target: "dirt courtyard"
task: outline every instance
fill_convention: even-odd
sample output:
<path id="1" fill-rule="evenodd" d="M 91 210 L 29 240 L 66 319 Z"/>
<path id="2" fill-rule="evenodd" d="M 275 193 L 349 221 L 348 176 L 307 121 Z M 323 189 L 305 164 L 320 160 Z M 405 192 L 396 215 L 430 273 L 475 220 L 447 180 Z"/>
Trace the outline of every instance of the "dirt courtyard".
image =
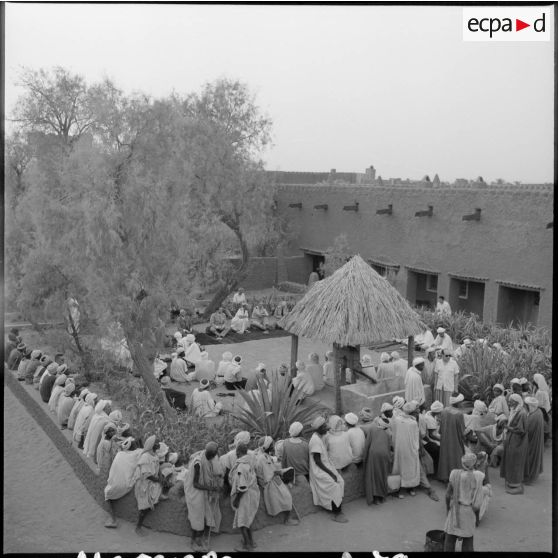
<path id="1" fill-rule="evenodd" d="M 88 493 L 50 439 L 5 384 L 4 407 L 4 552 L 28 553 L 107 552 L 185 553 L 191 551 L 190 540 L 184 537 L 149 530 L 145 538 L 137 537 L 131 523 L 120 520 L 118 530 L 104 529 L 105 513 Z M 378 550 L 410 552 L 423 550 L 426 530 L 443 528 L 445 513 L 443 501 L 435 503 L 419 492 L 416 497 L 407 497 L 403 500 L 390 500 L 382 506 L 367 506 L 363 498 L 344 505 L 349 524 L 333 523 L 325 512 L 306 515 L 298 527 L 273 526 L 254 532 L 261 551 L 365 551 Z M 544 473 L 534 486 L 526 487 L 525 495 L 515 496 L 506 494 L 496 470 L 490 470 L 494 494 L 487 513 L 475 536 L 475 549 L 485 551 L 551 551 L 552 544 L 551 507 L 551 448 L 545 451 Z M 239 535 L 225 534 L 212 538 L 211 546 L 217 553 L 231 552 L 238 542 Z M 444 488 L 435 481 L 434 486 L 441 496 Z"/>

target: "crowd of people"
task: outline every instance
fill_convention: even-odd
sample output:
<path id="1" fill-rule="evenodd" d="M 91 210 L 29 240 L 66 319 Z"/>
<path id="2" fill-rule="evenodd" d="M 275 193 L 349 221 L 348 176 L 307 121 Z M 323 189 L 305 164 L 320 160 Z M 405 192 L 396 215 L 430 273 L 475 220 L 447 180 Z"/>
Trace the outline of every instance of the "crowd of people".
<path id="1" fill-rule="evenodd" d="M 397 352 L 382 353 L 379 366 L 374 366 L 370 355 L 362 356 L 362 371 L 375 381 L 403 377 L 405 392 L 382 404 L 378 414 L 368 407 L 342 416 L 318 414 L 309 424 L 292 423 L 287 438 L 274 440 L 269 436 L 254 437 L 246 431 L 236 433 L 230 446 L 224 449 L 211 440 L 185 461 L 164 442 L 151 435 L 142 442 L 124 421 L 122 412 L 84 387 L 78 387 L 61 354 L 49 355 L 27 348 L 15 329 L 8 334 L 7 366 L 21 381 L 34 385 L 62 428 L 71 430 L 74 445 L 94 462 L 107 480 L 105 496 L 112 514 L 105 527 L 116 527 L 113 502 L 133 490 L 138 506 L 137 534 L 142 534 L 145 517 L 177 481 L 183 483 L 194 550 L 208 549 L 211 533 L 220 531 L 222 496 L 228 496 L 234 515 L 233 527 L 241 529 L 240 551 L 256 549 L 252 527 L 262 496 L 269 516 L 281 516 L 286 525 L 296 525 L 300 521 L 290 492 L 293 485 L 308 484 L 314 504 L 330 511 L 333 520 L 342 524 L 348 521 L 342 510 L 344 494 L 344 474 L 356 466 L 361 472 L 367 504 L 380 506 L 390 496 L 400 499 L 415 496 L 420 487 L 434 502 L 440 499 L 430 482 L 433 477 L 446 484 L 445 551 L 454 551 L 457 538 L 463 539 L 463 550 L 472 550 L 474 530 L 486 512 L 492 493 L 488 468 L 497 466 L 509 494 L 522 494 L 525 486 L 535 482 L 542 471 L 545 442 L 550 436 L 550 391 L 543 374 L 535 374 L 532 379 L 514 377 L 507 389 L 501 384 L 494 385 L 492 396 L 486 400 L 475 399 L 471 415 L 462 409 L 463 395 L 458 393 L 459 369 L 450 337 L 439 327 L 436 338 L 419 340 L 425 356 L 415 357 L 410 368 Z M 194 333 L 175 334 L 177 349 L 170 364 L 170 373 L 155 364 L 155 371 L 166 390 L 172 382 L 197 382 L 190 402 L 194 414 L 208 418 L 218 415 L 223 407 L 212 398 L 208 387 L 222 383 L 227 390 L 259 390 L 258 378 L 269 385 L 265 363 L 260 363 L 251 374 L 242 374 L 242 357 L 226 351 L 217 366 L 196 342 Z M 292 385 L 308 396 L 333 383 L 334 365 L 333 352 L 327 352 L 323 364 L 315 352 L 297 363 Z M 434 401 L 427 406 L 424 385 L 433 387 Z M 465 351 L 474 341 L 465 340 L 458 350 Z M 280 366 L 283 375 L 288 375 L 288 366 Z"/>

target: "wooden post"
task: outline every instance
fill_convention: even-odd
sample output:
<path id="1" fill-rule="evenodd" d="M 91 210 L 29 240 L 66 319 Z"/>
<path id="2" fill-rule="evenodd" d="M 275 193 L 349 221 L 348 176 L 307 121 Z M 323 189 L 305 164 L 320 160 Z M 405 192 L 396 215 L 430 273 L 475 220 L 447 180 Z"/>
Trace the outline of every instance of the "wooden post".
<path id="1" fill-rule="evenodd" d="M 298 343 L 299 339 L 297 335 L 291 334 L 291 359 L 290 366 L 291 376 L 293 379 L 296 375 L 296 362 L 298 359 Z"/>
<path id="2" fill-rule="evenodd" d="M 412 364 L 414 356 L 414 335 L 413 337 L 412 335 L 408 337 L 408 368 L 412 367 Z"/>

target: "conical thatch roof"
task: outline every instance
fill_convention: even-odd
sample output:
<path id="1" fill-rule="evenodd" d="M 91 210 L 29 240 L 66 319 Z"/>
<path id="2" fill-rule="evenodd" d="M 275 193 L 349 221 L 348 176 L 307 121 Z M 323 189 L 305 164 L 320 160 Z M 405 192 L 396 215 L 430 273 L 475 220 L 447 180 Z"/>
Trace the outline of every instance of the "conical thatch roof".
<path id="1" fill-rule="evenodd" d="M 403 338 L 421 333 L 425 328 L 418 315 L 404 298 L 392 285 L 369 266 L 360 256 L 356 255 L 351 260 L 329 277 L 315 283 L 288 315 L 281 320 L 280 325 L 289 332 L 303 337 L 328 343 L 336 343 L 343 346 L 367 345 L 376 342 Z"/>

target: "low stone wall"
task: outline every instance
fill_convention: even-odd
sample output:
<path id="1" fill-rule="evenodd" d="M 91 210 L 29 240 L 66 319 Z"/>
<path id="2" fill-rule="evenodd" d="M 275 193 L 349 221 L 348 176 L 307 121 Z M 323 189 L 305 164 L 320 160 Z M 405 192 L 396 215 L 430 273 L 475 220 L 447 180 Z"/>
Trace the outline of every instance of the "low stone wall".
<path id="1" fill-rule="evenodd" d="M 41 399 L 38 391 L 31 386 L 19 382 L 11 371 L 5 370 L 5 383 L 50 438 L 70 465 L 81 482 L 96 501 L 103 507 L 108 510 L 104 497 L 105 480 L 96 473 L 94 464 L 82 455 L 71 442 L 71 431 L 60 429 L 45 403 Z M 153 511 L 147 515 L 144 524 L 151 529 L 190 537 L 191 532 L 182 483 L 178 481 L 169 492 L 169 499 L 159 502 Z M 319 511 L 321 508 L 314 506 L 309 485 L 304 477 L 298 477 L 295 485 L 292 489 L 293 503 L 300 517 Z M 341 473 L 345 482 L 345 492 L 344 501 L 348 502 L 364 495 L 364 483 L 362 466 L 350 465 Z M 137 507 L 133 490 L 115 503 L 116 516 L 134 523 L 137 519 Z M 228 496 L 221 498 L 222 525 L 220 530 L 225 533 L 231 533 L 234 514 Z M 282 521 L 280 517 L 271 517 L 266 512 L 262 496 L 253 528 L 257 530 Z"/>

